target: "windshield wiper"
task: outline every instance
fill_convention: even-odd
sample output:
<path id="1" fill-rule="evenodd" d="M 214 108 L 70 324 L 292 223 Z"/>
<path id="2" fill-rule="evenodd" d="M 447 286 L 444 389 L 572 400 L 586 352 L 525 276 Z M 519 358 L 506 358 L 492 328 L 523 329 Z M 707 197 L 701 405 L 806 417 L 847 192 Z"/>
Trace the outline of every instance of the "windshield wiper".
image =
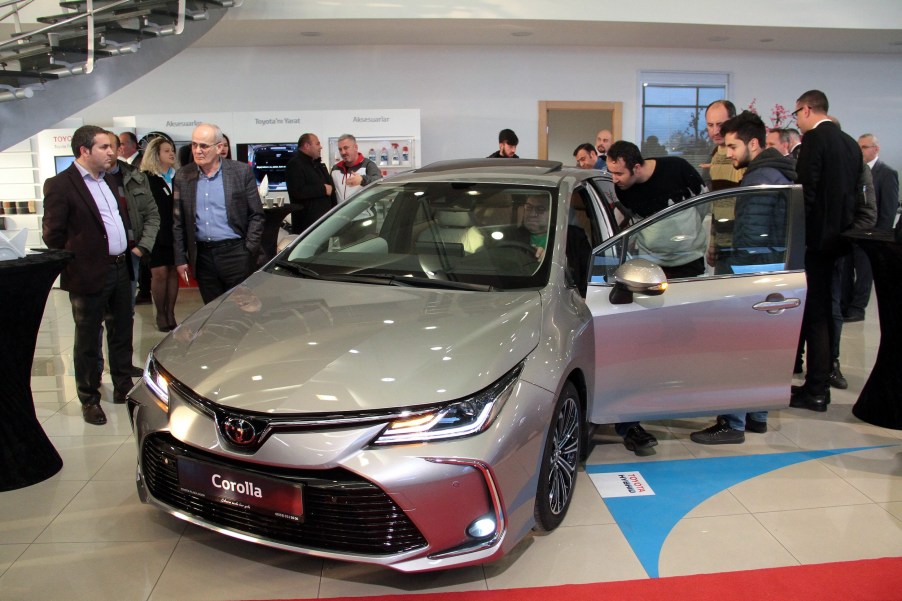
<path id="1" fill-rule="evenodd" d="M 303 265 L 289 261 L 280 259 L 275 261 L 276 266 L 280 267 L 292 272 L 293 274 L 304 277 L 308 277 L 314 279 L 323 279 L 323 276 L 317 272 Z"/>
<path id="2" fill-rule="evenodd" d="M 484 284 L 479 284 L 456 281 L 410 276 L 396 276 L 391 283 L 392 285 L 401 286 L 428 287 L 454 289 L 480 291 L 493 291 L 497 289 L 492 286 Z"/>

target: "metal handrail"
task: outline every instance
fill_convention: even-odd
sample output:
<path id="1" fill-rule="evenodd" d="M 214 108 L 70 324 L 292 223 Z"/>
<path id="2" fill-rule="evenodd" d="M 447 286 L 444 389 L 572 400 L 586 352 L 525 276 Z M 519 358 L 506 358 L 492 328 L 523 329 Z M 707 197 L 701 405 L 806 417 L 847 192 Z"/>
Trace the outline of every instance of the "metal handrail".
<path id="1" fill-rule="evenodd" d="M 70 25 L 85 20 L 87 44 L 85 63 L 66 66 L 69 75 L 84 73 L 89 75 L 93 70 L 95 59 L 95 45 L 97 41 L 95 34 L 95 16 L 114 11 L 127 5 L 137 5 L 134 0 L 115 0 L 95 9 L 93 0 L 86 0 L 85 11 L 75 13 L 71 16 L 37 29 L 22 33 L 19 18 L 19 10 L 30 4 L 35 0 L 0 0 L 0 9 L 12 6 L 12 11 L 0 18 L 1 21 L 13 15 L 16 21 L 16 35 L 7 40 L 0 42 L 0 52 L 13 48 L 21 47 L 23 43 L 31 42 L 35 36 L 47 35 L 47 44 L 52 44 L 53 32 L 65 29 L 71 31 Z M 21 98 L 31 97 L 31 85 L 14 89 L 10 86 L 0 86 L 0 102 Z M 177 35 L 183 33 L 186 20 L 187 0 L 177 0 L 178 9 L 173 33 Z M 236 0 L 230 5 L 235 7 L 243 5 L 243 0 Z M 225 2 L 220 4 L 225 8 Z"/>
<path id="2" fill-rule="evenodd" d="M 89 20 L 89 28 L 92 27 L 94 13 L 95 14 L 103 13 L 127 4 L 133 0 L 119 0 L 99 8 L 95 11 L 90 9 L 83 13 L 77 13 L 71 17 L 50 25 L 15 36 L 4 42 L 0 42 L 0 51 L 6 47 L 16 45 L 22 41 L 26 41 L 33 36 L 48 33 L 80 20 L 85 19 Z M 92 7 L 94 0 L 88 0 L 88 7 Z"/>
<path id="3" fill-rule="evenodd" d="M 0 15 L 0 22 L 5 21 L 9 16 L 14 16 L 14 28 L 16 33 L 21 33 L 21 23 L 19 17 L 19 11 L 35 1 L 33 0 L 8 0 L 4 2 L 0 2 L 0 9 L 10 6 L 15 6 L 11 11 L 4 15 Z"/>

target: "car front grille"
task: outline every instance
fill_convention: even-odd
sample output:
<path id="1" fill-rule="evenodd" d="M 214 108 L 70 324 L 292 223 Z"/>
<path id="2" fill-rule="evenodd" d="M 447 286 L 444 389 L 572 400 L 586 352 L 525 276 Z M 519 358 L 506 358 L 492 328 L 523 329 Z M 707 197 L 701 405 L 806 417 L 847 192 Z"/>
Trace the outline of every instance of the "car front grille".
<path id="1" fill-rule="evenodd" d="M 425 547 L 427 542 L 405 513 L 381 489 L 370 482 L 344 470 L 306 471 L 247 464 L 233 461 L 188 447 L 166 432 L 147 436 L 142 447 L 142 469 L 148 489 L 155 498 L 169 506 L 194 516 L 209 524 L 227 528 L 281 543 L 311 549 L 372 555 L 389 555 Z M 183 457 L 304 485 L 304 522 L 296 523 L 264 515 L 199 497 L 180 489 L 177 461 Z"/>

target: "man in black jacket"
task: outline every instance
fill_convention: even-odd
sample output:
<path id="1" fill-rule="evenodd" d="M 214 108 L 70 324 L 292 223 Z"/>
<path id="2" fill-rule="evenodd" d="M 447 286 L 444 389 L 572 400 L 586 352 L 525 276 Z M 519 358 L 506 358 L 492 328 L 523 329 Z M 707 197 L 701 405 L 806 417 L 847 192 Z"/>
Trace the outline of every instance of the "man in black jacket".
<path id="1" fill-rule="evenodd" d="M 825 94 L 818 90 L 811 90 L 799 96 L 793 113 L 804 136 L 797 163 L 798 183 L 802 184 L 805 204 L 806 242 L 805 268 L 808 286 L 802 329 L 807 349 L 807 373 L 804 385 L 793 389 L 790 406 L 825 412 L 830 400 L 828 381 L 831 370 L 832 279 L 835 261 L 846 250 L 839 234 L 852 226 L 858 204 L 859 183 L 864 165 L 861 151 L 855 140 L 840 130 L 828 117 L 829 104 Z"/>
<path id="2" fill-rule="evenodd" d="M 311 133 L 305 133 L 298 139 L 298 154 L 287 163 L 286 170 L 286 185 L 292 210 L 291 217 L 293 234 L 301 233 L 336 205 L 333 182 L 328 169 L 323 163 L 321 157 L 322 148 L 318 137 Z"/>
<path id="3" fill-rule="evenodd" d="M 875 191 L 877 210 L 875 229 L 892 230 L 899 205 L 899 188 L 898 173 L 879 159 L 879 142 L 874 134 L 864 134 L 857 139 L 864 160 L 870 167 Z M 841 307 L 844 322 L 864 321 L 865 312 L 871 293 L 873 278 L 870 263 L 862 250 L 856 245 L 852 250 L 852 254 L 843 261 L 842 278 L 842 292 Z"/>

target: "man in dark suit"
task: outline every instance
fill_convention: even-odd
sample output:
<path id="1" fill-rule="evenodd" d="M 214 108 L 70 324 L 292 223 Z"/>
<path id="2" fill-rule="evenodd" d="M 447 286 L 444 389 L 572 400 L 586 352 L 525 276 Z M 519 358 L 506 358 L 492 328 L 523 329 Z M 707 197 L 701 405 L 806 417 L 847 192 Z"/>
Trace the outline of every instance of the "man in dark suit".
<path id="1" fill-rule="evenodd" d="M 291 233 L 296 234 L 301 233 L 336 205 L 336 197 L 332 178 L 327 167 L 323 163 L 321 157 L 322 148 L 318 137 L 311 133 L 304 133 L 299 137 L 297 155 L 287 163 L 285 176 L 289 201 L 292 206 L 291 219 Z"/>
<path id="2" fill-rule="evenodd" d="M 829 106 L 825 93 L 812 89 L 799 97 L 793 114 L 804 137 L 797 164 L 798 183 L 802 184 L 805 204 L 806 244 L 805 267 L 808 289 L 801 332 L 806 342 L 808 367 L 804 386 L 793 387 L 790 406 L 825 412 L 830 401 L 828 382 L 831 369 L 832 311 L 832 278 L 835 261 L 846 249 L 840 237 L 840 233 L 852 226 L 858 205 L 859 182 L 864 166 L 859 145 L 831 121 L 828 115 Z"/>
<path id="3" fill-rule="evenodd" d="M 130 131 L 125 131 L 118 135 L 120 144 L 116 151 L 119 157 L 128 164 L 140 170 L 141 161 L 143 157 L 143 153 L 138 145 L 138 140 L 135 133 Z"/>
<path id="4" fill-rule="evenodd" d="M 888 231 L 893 229 L 899 203 L 899 186 L 898 173 L 879 159 L 879 142 L 874 134 L 864 134 L 857 139 L 864 161 L 868 164 L 872 176 L 877 208 L 877 218 L 874 228 Z M 866 308 L 870 297 L 873 281 L 870 263 L 863 251 L 856 245 L 850 257 L 844 260 L 842 278 L 842 313 L 844 322 L 864 321 Z"/>
<path id="5" fill-rule="evenodd" d="M 78 128 L 73 135 L 71 146 L 76 159 L 70 167 L 44 183 L 43 240 L 49 248 L 70 250 L 76 255 L 62 272 L 61 287 L 69 292 L 75 326 L 75 336 L 73 354 L 76 385 L 84 420 L 97 426 L 106 423 L 106 417 L 100 405 L 100 374 L 97 368 L 102 352 L 100 341 L 101 323 L 105 322 L 108 340 L 110 371 L 114 388 L 113 403 L 124 403 L 131 386 L 133 314 L 131 296 L 131 265 L 128 232 L 130 225 L 125 200 L 116 196 L 117 184 L 105 172 L 115 157 L 107 131 L 91 125 Z"/>
<path id="6" fill-rule="evenodd" d="M 206 304 L 238 284 L 253 272 L 260 249 L 264 222 L 264 215 L 255 177 L 249 165 L 221 157 L 219 151 L 224 139 L 221 130 L 213 124 L 201 124 L 194 129 L 191 142 L 194 163 L 179 169 L 173 180 L 173 231 L 175 262 L 179 276 L 187 281 L 189 264 L 197 282 L 203 300 Z"/>

